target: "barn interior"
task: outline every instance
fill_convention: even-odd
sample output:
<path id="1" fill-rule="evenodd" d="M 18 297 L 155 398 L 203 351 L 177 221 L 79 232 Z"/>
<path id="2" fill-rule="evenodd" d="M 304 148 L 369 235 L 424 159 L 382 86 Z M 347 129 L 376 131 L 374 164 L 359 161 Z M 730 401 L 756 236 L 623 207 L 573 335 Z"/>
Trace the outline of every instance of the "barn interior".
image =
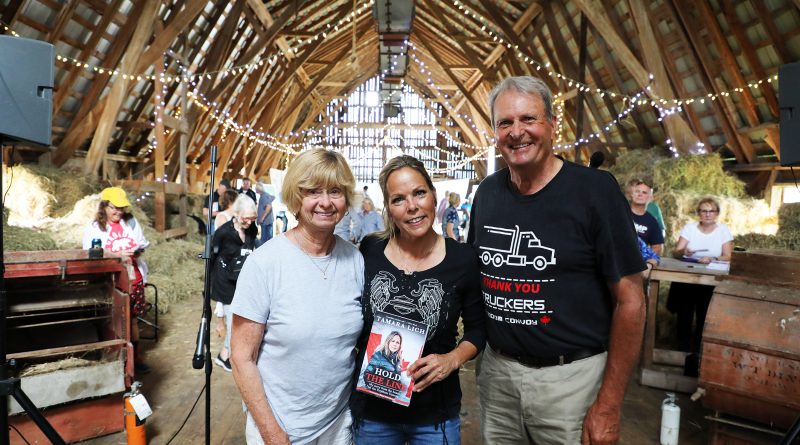
<path id="1" fill-rule="evenodd" d="M 713 195 L 720 203 L 719 220 L 732 230 L 736 251 L 725 273 L 666 268 L 647 279 L 648 320 L 642 360 L 631 380 L 625 401 L 620 444 L 659 443 L 664 392 L 678 393 L 681 443 L 762 444 L 786 440 L 800 413 L 800 194 L 800 130 L 796 109 L 800 101 L 800 0 L 422 0 L 0 0 L 0 82 L 0 146 L 2 150 L 4 291 L 8 296 L 2 330 L 8 359 L 0 377 L 14 377 L 67 442 L 126 443 L 124 404 L 137 380 L 154 411 L 145 424 L 150 443 L 198 443 L 203 441 L 203 371 L 190 369 L 206 273 L 202 258 L 207 229 L 202 207 L 223 179 L 239 188 L 246 177 L 279 196 L 284 173 L 298 154 L 317 147 L 340 152 L 379 208 L 384 207 L 377 176 L 388 160 L 405 153 L 421 159 L 440 190 L 457 190 L 465 200 L 487 175 L 504 168 L 488 106 L 489 91 L 505 77 L 529 75 L 541 78 L 553 92 L 556 128 L 552 150 L 566 160 L 585 165 L 598 152 L 623 189 L 632 178 L 646 178 L 664 215 L 666 252 L 675 247 L 682 227 L 694 219 L 697 199 Z M 114 260 L 93 261 L 82 248 L 82 234 L 97 212 L 101 189 L 122 186 L 150 244 L 145 255 L 151 271 L 145 293 L 150 310 L 137 322 L 151 373 L 137 375 L 129 340 L 125 266 Z M 684 375 L 685 354 L 675 351 L 675 318 L 665 305 L 673 279 L 716 285 L 698 377 Z M 44 74 L 21 66 L 16 41 L 52 44 L 48 113 L 31 118 L 47 133 L 46 141 L 32 140 L 12 117 L 27 114 L 13 109 L 14 84 Z M 243 443 L 245 426 L 238 391 L 230 375 L 215 369 L 212 380 L 212 443 Z M 462 442 L 481 444 L 473 362 L 462 369 Z M 8 399 L 10 443 L 48 443 L 24 409 Z M 290 228 L 295 222 L 278 198 L 274 211 L 285 211 Z M 222 341 L 212 333 L 212 350 Z"/>

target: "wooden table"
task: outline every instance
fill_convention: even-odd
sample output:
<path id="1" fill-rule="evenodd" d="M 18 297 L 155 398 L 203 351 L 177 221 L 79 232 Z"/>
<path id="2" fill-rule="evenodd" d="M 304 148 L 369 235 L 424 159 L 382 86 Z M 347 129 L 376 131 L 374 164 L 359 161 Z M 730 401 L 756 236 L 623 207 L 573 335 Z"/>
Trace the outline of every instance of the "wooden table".
<path id="1" fill-rule="evenodd" d="M 698 284 L 715 286 L 719 278 L 728 275 L 728 270 L 710 269 L 704 264 L 686 262 L 670 258 L 663 258 L 660 264 L 652 270 L 647 294 L 647 313 L 644 342 L 641 363 L 641 377 L 640 381 L 643 385 L 675 391 L 690 393 L 695 391 L 697 384 L 697 378 L 683 376 L 682 369 L 687 353 L 683 352 L 655 348 L 656 332 L 656 319 L 660 282 L 665 281 Z M 673 371 L 656 368 L 654 364 L 680 366 Z"/>

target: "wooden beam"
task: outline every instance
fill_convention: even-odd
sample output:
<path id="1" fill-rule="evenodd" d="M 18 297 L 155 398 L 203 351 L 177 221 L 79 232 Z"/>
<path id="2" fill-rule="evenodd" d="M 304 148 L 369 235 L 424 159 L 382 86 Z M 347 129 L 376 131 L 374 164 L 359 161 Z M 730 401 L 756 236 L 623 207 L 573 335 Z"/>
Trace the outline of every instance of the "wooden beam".
<path id="1" fill-rule="evenodd" d="M 149 67 L 159 61 L 164 53 L 175 40 L 181 32 L 185 32 L 189 29 L 189 25 L 195 21 L 208 4 L 208 0 L 186 0 L 184 7 L 178 11 L 173 11 L 170 20 L 165 26 L 164 30 L 158 33 L 150 44 L 141 56 L 134 72 L 143 72 Z"/>
<path id="2" fill-rule="evenodd" d="M 281 77 L 274 82 L 270 84 L 266 93 L 259 98 L 257 103 L 252 108 L 253 112 L 249 113 L 248 119 L 252 119 L 259 112 L 283 90 L 289 80 L 297 74 L 297 70 L 302 68 L 302 66 L 308 59 L 322 44 L 324 40 L 320 39 L 307 46 L 299 57 L 294 58 Z M 336 22 L 345 16 L 348 11 L 345 10 L 340 12 L 338 16 L 332 20 Z M 251 2 L 260 0 L 247 0 Z M 307 74 L 303 70 L 303 74 Z"/>
<path id="3" fill-rule="evenodd" d="M 155 135 L 156 145 L 153 158 L 154 170 L 154 176 L 157 181 L 165 181 L 165 149 L 166 141 L 164 135 L 165 127 L 163 121 L 165 115 L 163 103 L 167 100 L 162 96 L 164 90 L 163 79 L 164 73 L 163 60 L 156 61 L 154 87 L 155 93 L 153 98 L 154 102 L 155 117 Z M 154 218 L 154 227 L 156 231 L 163 232 L 166 228 L 166 198 L 164 193 L 160 191 L 155 193 Z"/>
<path id="4" fill-rule="evenodd" d="M 779 64 L 784 64 L 792 60 L 793 60 L 791 53 L 786 45 L 786 40 L 777 28 L 775 21 L 775 16 L 772 12 L 768 10 L 765 2 L 755 1 L 750 3 L 754 6 L 759 18 L 759 22 L 765 29 L 769 38 L 770 45 L 773 45 L 779 58 Z"/>
<path id="5" fill-rule="evenodd" d="M 611 56 L 611 50 L 601 35 L 596 35 L 595 42 L 598 48 L 598 53 L 601 55 L 606 71 L 611 78 L 617 91 L 625 93 L 624 82 L 614 61 Z M 645 124 L 640 113 L 634 112 L 629 115 L 636 127 L 637 133 L 642 136 L 650 147 L 657 145 L 651 133 Z M 606 4 L 606 7 L 609 12 L 609 18 L 614 25 L 619 29 L 623 29 L 621 24 L 616 14 L 614 14 L 612 8 Z M 593 34 L 597 34 L 596 30 L 590 29 Z M 607 94 L 605 97 L 609 99 Z"/>
<path id="6" fill-rule="evenodd" d="M 735 86 L 743 88 L 742 97 L 744 104 L 743 110 L 750 126 L 754 126 L 759 124 L 760 120 L 757 113 L 757 106 L 734 55 L 731 50 L 726 38 L 721 29 L 714 13 L 706 2 L 692 2 L 700 14 L 700 20 L 703 25 L 703 29 L 711 36 L 718 54 L 721 59 L 721 65 L 725 70 L 734 80 Z M 688 6 L 687 2 L 683 2 L 684 6 Z"/>
<path id="7" fill-rule="evenodd" d="M 82 96 L 82 101 L 78 111 L 73 116 L 69 129 L 52 156 L 52 163 L 57 166 L 63 165 L 72 155 L 90 136 L 94 130 L 97 122 L 105 108 L 107 98 L 98 100 L 105 89 L 110 78 L 107 74 L 96 74 L 86 95 Z M 135 30 L 142 13 L 145 2 L 137 2 L 130 13 L 128 19 L 117 35 L 105 57 L 102 66 L 106 68 L 116 68 L 125 51 Z"/>
<path id="8" fill-rule="evenodd" d="M 100 118 L 86 158 L 83 170 L 85 174 L 94 174 L 100 166 L 116 122 L 116 117 L 122 104 L 129 80 L 117 77 L 108 95 L 108 102 Z M 157 0 L 145 0 L 145 5 L 137 27 L 130 42 L 129 48 L 122 60 L 119 71 L 126 72 L 131 72 L 142 52 L 145 44 L 152 34 L 152 24 L 155 19 L 159 3 Z"/>
<path id="9" fill-rule="evenodd" d="M 778 160 L 780 160 L 780 130 L 776 125 L 775 127 L 766 128 L 766 135 L 764 138 L 764 140 L 775 153 Z"/>
<path id="10" fill-rule="evenodd" d="M 62 6 L 58 13 L 55 25 L 45 37 L 44 40 L 52 44 L 56 43 L 59 39 L 68 22 L 69 22 L 79 2 L 76 0 L 68 0 L 66 6 Z"/>
<path id="11" fill-rule="evenodd" d="M 673 8 L 668 4 L 662 6 L 665 14 L 668 18 L 662 17 L 661 19 L 673 23 L 671 32 L 669 33 L 679 41 L 668 44 L 665 39 L 658 39 L 658 41 L 662 54 L 672 54 L 674 45 L 679 45 L 686 50 L 685 56 L 665 57 L 663 60 L 672 87 L 679 97 L 690 97 L 691 93 L 687 91 L 683 79 L 694 74 L 688 66 L 680 73 L 676 62 L 677 58 L 686 61 L 691 58 L 690 51 L 691 43 L 686 39 L 686 35 L 682 32 L 680 20 L 676 15 Z M 693 106 L 683 106 L 682 109 L 688 118 L 694 132 L 707 147 L 711 146 L 708 136 Z"/>
<path id="12" fill-rule="evenodd" d="M 458 78 L 448 69 L 446 64 L 439 54 L 434 50 L 432 45 L 424 39 L 420 39 L 419 42 L 441 67 L 459 89 L 464 96 L 470 103 L 473 107 L 473 111 L 477 113 L 483 120 L 484 128 L 491 128 L 491 120 L 485 110 L 486 106 L 478 103 L 473 97 L 471 93 Z"/>
<path id="13" fill-rule="evenodd" d="M 15 24 L 19 11 L 22 9 L 21 7 L 25 0 L 11 0 L 4 6 L 2 16 L 0 16 L 0 20 L 8 26 L 8 27 L 13 29 L 13 25 Z M 4 34 L 6 33 L 4 30 L 0 29 L 0 33 Z"/>
<path id="14" fill-rule="evenodd" d="M 695 60 L 702 72 L 699 77 L 704 86 L 706 91 L 718 92 L 712 80 L 712 58 L 707 48 L 703 43 L 697 31 L 702 26 L 693 20 L 687 9 L 689 5 L 684 3 L 680 0 L 671 0 L 670 4 L 690 43 L 690 47 Z M 728 115 L 724 110 L 721 101 L 711 101 L 711 106 L 715 111 L 730 148 L 736 157 L 738 162 L 751 162 L 755 155 L 754 150 L 748 138 L 739 138 L 734 131 L 735 125 L 732 120 L 732 116 Z"/>
<path id="15" fill-rule="evenodd" d="M 757 79 L 763 79 L 767 77 L 766 71 L 764 69 L 749 38 L 745 32 L 745 28 L 739 19 L 737 15 L 734 7 L 730 0 L 722 0 L 721 5 L 730 30 L 735 37 L 743 54 L 745 59 L 750 66 Z M 773 84 L 769 82 L 763 82 L 759 87 L 773 116 L 778 118 L 780 113 L 778 101 L 772 86 Z"/>
<path id="16" fill-rule="evenodd" d="M 647 69 L 652 73 L 653 77 L 651 88 L 657 98 L 667 98 L 674 97 L 674 93 L 671 89 L 662 58 L 669 57 L 669 54 L 661 54 L 656 35 L 651 24 L 649 15 L 644 3 L 637 0 L 628 1 L 630 6 L 633 18 L 637 28 Z M 688 154 L 697 147 L 699 140 L 679 113 L 676 113 L 666 117 L 662 120 L 667 135 L 672 143 L 681 154 Z"/>

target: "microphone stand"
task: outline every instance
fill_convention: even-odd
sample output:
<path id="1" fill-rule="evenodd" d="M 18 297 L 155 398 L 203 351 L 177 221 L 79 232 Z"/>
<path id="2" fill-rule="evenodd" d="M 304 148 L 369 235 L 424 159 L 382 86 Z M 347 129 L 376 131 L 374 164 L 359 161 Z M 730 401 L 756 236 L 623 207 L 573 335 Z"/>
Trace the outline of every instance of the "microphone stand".
<path id="1" fill-rule="evenodd" d="M 20 378 L 8 378 L 7 369 L 7 313 L 7 297 L 4 277 L 5 267 L 4 258 L 3 227 L 0 223 L 0 445 L 6 445 L 10 443 L 10 434 L 7 396 L 12 396 L 30 417 L 51 443 L 57 445 L 65 445 L 66 443 L 28 397 L 22 389 Z M 3 140 L 3 134 L 0 134 L 0 183 L 2 183 Z M 4 199 L 0 204 L 0 212 L 4 210 Z"/>
<path id="2" fill-rule="evenodd" d="M 211 380 L 212 368 L 210 346 L 210 333 L 211 313 L 210 304 L 211 282 L 211 272 L 212 266 L 211 262 L 212 242 L 212 216 L 215 172 L 217 163 L 217 145 L 211 145 L 211 160 L 210 181 L 211 189 L 208 196 L 207 205 L 208 211 L 206 225 L 206 233 L 205 246 L 202 258 L 205 262 L 205 268 L 203 298 L 203 311 L 197 337 L 195 352 L 192 362 L 193 369 L 201 369 L 205 364 L 205 444 L 210 445 L 211 390 Z"/>

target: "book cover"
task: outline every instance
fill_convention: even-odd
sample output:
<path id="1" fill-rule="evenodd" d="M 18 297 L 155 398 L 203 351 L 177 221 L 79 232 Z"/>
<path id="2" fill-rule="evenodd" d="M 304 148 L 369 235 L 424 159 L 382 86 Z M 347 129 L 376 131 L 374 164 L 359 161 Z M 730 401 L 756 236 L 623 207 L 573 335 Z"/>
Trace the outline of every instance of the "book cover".
<path id="1" fill-rule="evenodd" d="M 360 370 L 356 389 L 404 406 L 409 406 L 412 393 L 413 383 L 407 372 L 408 367 L 421 356 L 426 338 L 428 326 L 424 323 L 411 320 L 395 315 L 377 311 L 374 320 L 366 348 L 365 357 Z"/>

